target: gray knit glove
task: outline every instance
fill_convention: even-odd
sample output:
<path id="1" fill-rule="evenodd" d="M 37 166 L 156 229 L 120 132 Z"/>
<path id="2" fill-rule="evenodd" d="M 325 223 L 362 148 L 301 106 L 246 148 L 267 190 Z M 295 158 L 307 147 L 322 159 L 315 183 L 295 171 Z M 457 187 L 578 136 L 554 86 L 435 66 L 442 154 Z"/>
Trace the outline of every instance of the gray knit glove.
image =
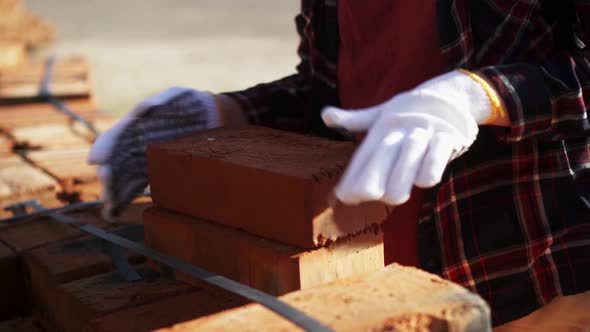
<path id="1" fill-rule="evenodd" d="M 91 149 L 88 158 L 89 163 L 99 165 L 98 174 L 103 186 L 103 197 L 105 201 L 104 216 L 109 219 L 115 219 L 130 202 L 145 189 L 148 184 L 146 153 L 147 144 L 166 141 L 219 126 L 219 118 L 214 96 L 206 92 L 183 88 L 173 87 L 156 96 L 148 98 L 140 103 L 128 114 L 110 129 L 98 137 Z"/>

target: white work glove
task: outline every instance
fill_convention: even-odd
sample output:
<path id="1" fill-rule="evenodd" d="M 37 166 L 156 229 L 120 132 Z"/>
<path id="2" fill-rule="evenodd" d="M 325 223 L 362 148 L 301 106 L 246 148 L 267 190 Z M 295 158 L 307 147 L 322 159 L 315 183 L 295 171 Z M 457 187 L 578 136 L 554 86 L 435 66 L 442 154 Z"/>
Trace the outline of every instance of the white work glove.
<path id="1" fill-rule="evenodd" d="M 475 140 L 478 132 L 478 123 L 484 123 L 490 116 L 493 107 L 484 87 L 464 73 L 453 71 L 434 78 L 407 92 L 402 93 L 381 104 L 361 110 L 348 111 L 333 107 L 326 107 L 322 112 L 322 119 L 328 127 L 341 128 L 354 132 L 367 132 L 365 139 L 355 153 L 343 176 L 335 189 L 336 197 L 344 203 L 353 205 L 366 201 L 382 201 L 390 205 L 400 205 L 409 199 L 413 184 L 424 189 L 438 184 L 449 161 L 466 151 Z"/>
<path id="2" fill-rule="evenodd" d="M 110 129 L 98 137 L 90 150 L 88 158 L 88 163 L 99 165 L 98 174 L 103 186 L 102 197 L 105 201 L 104 216 L 110 219 L 116 218 L 129 203 L 148 186 L 146 151 L 147 144 L 171 140 L 189 134 L 220 126 L 219 118 L 214 96 L 206 92 L 177 87 L 173 87 L 156 96 L 151 97 L 141 102 L 129 113 Z"/>

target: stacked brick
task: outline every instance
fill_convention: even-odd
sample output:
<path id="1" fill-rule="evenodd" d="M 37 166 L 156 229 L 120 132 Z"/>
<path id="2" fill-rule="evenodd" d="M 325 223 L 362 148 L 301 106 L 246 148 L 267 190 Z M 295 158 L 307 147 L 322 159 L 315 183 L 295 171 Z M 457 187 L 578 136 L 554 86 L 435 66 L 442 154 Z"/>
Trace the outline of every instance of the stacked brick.
<path id="1" fill-rule="evenodd" d="M 245 304 L 243 299 L 220 291 L 203 289 L 162 275 L 145 264 L 145 258 L 127 251 L 125 257 L 142 277 L 140 281 L 128 282 L 115 270 L 100 241 L 83 233 L 76 227 L 43 217 L 37 217 L 17 222 L 0 224 L 0 317 L 0 331 L 151 331 Z M 152 205 L 148 198 L 135 202 L 116 223 L 108 223 L 101 218 L 99 208 L 88 208 L 66 214 L 80 221 L 76 226 L 93 225 L 137 242 L 142 242 L 143 234 L 141 222 L 143 211 Z"/>
<path id="2" fill-rule="evenodd" d="M 354 150 L 353 143 L 333 141 L 258 127 L 250 127 L 243 129 L 218 129 L 167 143 L 153 145 L 148 148 L 148 168 L 152 197 L 157 207 L 147 212 L 144 219 L 147 241 L 153 248 L 272 294 L 277 295 L 380 269 L 384 266 L 382 234 L 379 225 L 387 217 L 389 210 L 385 205 L 374 203 L 353 207 L 345 206 L 331 199 L 332 188 Z"/>
<path id="3" fill-rule="evenodd" d="M 379 330 L 414 331 L 489 331 L 489 311 L 484 301 L 464 289 L 421 271 L 396 265 L 384 267 L 382 225 L 391 209 L 379 203 L 363 204 L 355 207 L 345 206 L 334 200 L 332 190 L 355 148 L 352 143 L 338 142 L 256 127 L 238 129 L 217 129 L 171 142 L 153 145 L 148 148 L 148 170 L 154 206 L 144 213 L 145 242 L 154 249 L 274 295 L 282 295 L 282 299 L 338 331 Z M 251 305 L 172 326 L 162 331 L 296 331 L 295 326 L 258 305 Z M 200 285 L 200 281 L 178 272 L 175 277 L 194 285 Z"/>
<path id="4" fill-rule="evenodd" d="M 105 130 L 114 123 L 114 119 L 97 111 L 93 93 L 89 62 L 84 56 L 70 56 L 53 60 L 50 66 L 49 59 L 37 60 L 27 60 L 21 65 L 0 69 L 0 209 L 0 218 L 8 217 L 11 213 L 2 209 L 7 206 L 27 199 L 39 199 L 45 206 L 52 207 L 83 200 L 93 200 L 98 198 L 100 189 L 97 181 L 95 168 L 87 165 L 86 157 L 95 135 L 87 126 L 61 111 L 54 103 L 40 95 L 43 82 L 47 81 L 48 91 L 71 111 L 89 122 L 99 131 Z M 46 79 L 48 70 L 51 71 L 50 79 Z"/>

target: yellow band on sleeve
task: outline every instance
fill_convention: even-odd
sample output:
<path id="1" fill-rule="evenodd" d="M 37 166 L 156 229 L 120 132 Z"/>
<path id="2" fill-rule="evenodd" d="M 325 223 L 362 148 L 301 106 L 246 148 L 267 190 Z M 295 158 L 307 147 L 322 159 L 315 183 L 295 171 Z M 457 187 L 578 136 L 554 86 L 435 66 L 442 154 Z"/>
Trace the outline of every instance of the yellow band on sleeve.
<path id="1" fill-rule="evenodd" d="M 457 69 L 457 71 L 467 75 L 483 87 L 490 101 L 492 108 L 490 117 L 482 124 L 488 124 L 506 126 L 510 125 L 510 120 L 508 116 L 507 112 L 500 98 L 494 88 L 484 79 L 478 75 L 470 71 L 462 69 Z"/>

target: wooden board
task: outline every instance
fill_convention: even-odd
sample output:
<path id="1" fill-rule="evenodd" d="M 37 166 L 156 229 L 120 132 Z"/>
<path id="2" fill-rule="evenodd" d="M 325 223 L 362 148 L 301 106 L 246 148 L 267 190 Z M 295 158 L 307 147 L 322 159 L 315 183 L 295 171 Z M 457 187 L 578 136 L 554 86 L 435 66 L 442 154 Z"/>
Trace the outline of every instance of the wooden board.
<path id="1" fill-rule="evenodd" d="M 355 149 L 355 144 L 348 142 L 341 142 L 259 127 L 247 127 L 237 129 L 221 128 L 189 136 L 175 141 L 150 145 L 147 152 L 149 177 L 152 196 L 157 205 L 170 210 L 241 229 L 266 238 L 305 248 L 311 248 L 321 246 L 385 221 L 391 209 L 379 202 L 371 202 L 354 206 L 346 206 L 334 200 L 330 205 L 332 191 Z"/>
<path id="2" fill-rule="evenodd" d="M 337 331 L 434 331 L 438 332 L 457 331 L 482 332 L 491 331 L 490 309 L 485 301 L 478 296 L 455 284 L 444 280 L 437 276 L 415 269 L 394 264 L 374 273 L 333 283 L 323 286 L 291 293 L 281 297 L 282 300 L 307 313 Z M 169 329 L 163 329 L 159 331 L 189 332 L 196 331 L 250 331 L 254 332 L 275 331 L 300 331 L 294 325 L 259 305 L 249 305 L 189 322 L 179 324 Z"/>
<path id="3" fill-rule="evenodd" d="M 148 245 L 159 251 L 274 295 L 279 295 L 303 288 L 308 288 L 321 284 L 380 269 L 384 266 L 382 235 L 377 227 L 326 247 L 311 250 L 296 247 L 265 239 L 228 227 L 168 212 L 162 209 L 152 208 L 147 210 L 144 215 L 144 226 Z M 183 280 L 198 285 L 199 281 L 182 274 L 177 275 Z"/>

